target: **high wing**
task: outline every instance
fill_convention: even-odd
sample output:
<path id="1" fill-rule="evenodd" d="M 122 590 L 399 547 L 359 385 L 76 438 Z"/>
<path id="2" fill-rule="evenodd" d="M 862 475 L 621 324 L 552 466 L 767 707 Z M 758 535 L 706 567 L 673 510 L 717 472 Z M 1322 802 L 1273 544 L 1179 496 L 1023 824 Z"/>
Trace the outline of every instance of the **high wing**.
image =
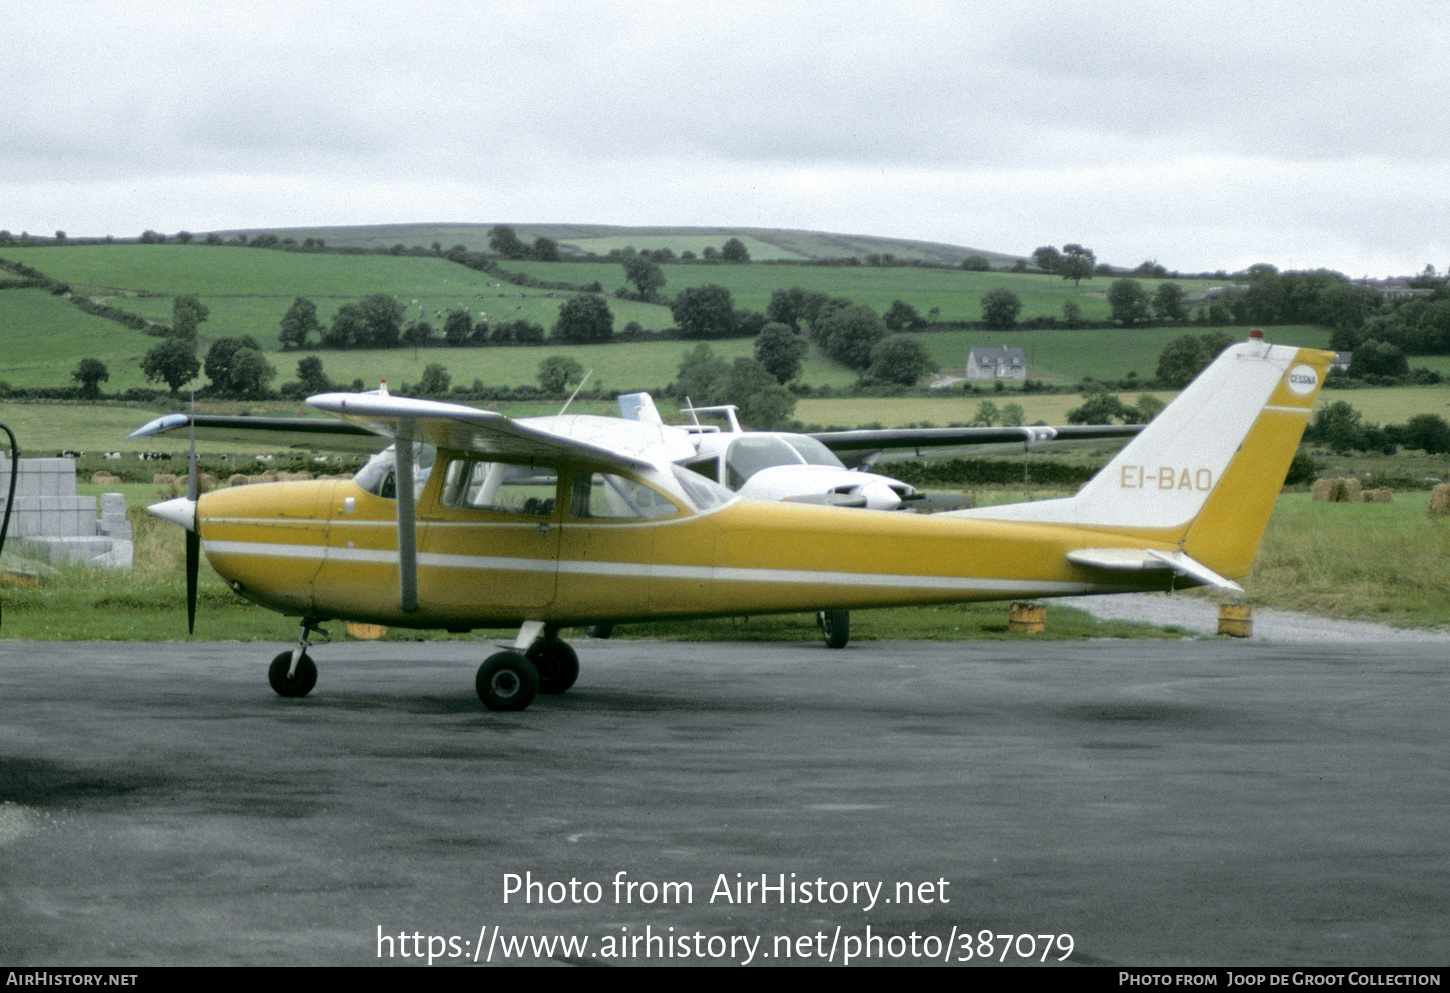
<path id="1" fill-rule="evenodd" d="M 927 449 L 1014 443 L 1030 445 L 1053 442 L 1130 438 L 1142 430 L 1143 425 L 1090 425 L 928 428 L 869 429 L 819 432 L 810 435 L 830 448 L 848 467 L 870 465 L 885 451 L 914 451 L 918 457 Z"/>
<path id="2" fill-rule="evenodd" d="M 694 452 L 680 432 L 614 418 L 574 415 L 513 420 L 501 414 L 460 405 L 374 394 L 332 393 L 311 397 L 308 404 L 337 418 L 283 418 L 173 413 L 155 419 L 128 435 L 129 440 L 193 431 L 199 439 L 278 449 L 318 450 L 373 454 L 402 432 L 412 441 L 430 443 L 436 446 L 526 459 L 562 455 L 583 456 L 601 464 L 634 468 L 670 461 Z"/>
<path id="3" fill-rule="evenodd" d="M 273 449 L 325 450 L 370 454 L 382 447 L 376 434 L 358 426 L 340 420 L 316 418 L 283 418 L 173 413 L 155 419 L 128 435 L 128 441 L 194 429 L 197 437 L 205 440 L 244 444 Z"/>
<path id="4" fill-rule="evenodd" d="M 652 446 L 657 443 L 659 433 L 639 423 L 583 415 L 515 420 L 496 412 L 434 401 L 368 394 L 332 393 L 309 397 L 308 404 L 372 434 L 445 448 L 520 459 L 569 457 L 584 458 L 604 466 L 637 470 L 658 464 Z M 610 431 L 612 425 L 620 425 L 620 430 Z"/>

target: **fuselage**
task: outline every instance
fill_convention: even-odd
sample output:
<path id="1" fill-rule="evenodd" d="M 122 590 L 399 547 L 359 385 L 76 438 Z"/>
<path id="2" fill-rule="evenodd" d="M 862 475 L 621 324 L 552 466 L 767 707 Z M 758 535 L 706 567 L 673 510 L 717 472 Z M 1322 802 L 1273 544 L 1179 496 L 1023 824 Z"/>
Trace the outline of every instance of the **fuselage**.
<path id="1" fill-rule="evenodd" d="M 1068 563 L 1069 550 L 1110 541 L 1116 545 L 1170 550 L 1168 536 L 1097 531 L 1064 525 L 861 512 L 853 509 L 734 500 L 694 507 L 648 473 L 626 483 L 653 497 L 634 500 L 642 509 L 620 512 L 597 506 L 602 474 L 584 465 L 556 466 L 553 480 L 531 481 L 535 497 L 514 507 L 484 496 L 451 466 L 471 466 L 464 454 L 442 452 L 416 499 L 418 609 L 409 612 L 400 605 L 396 501 L 345 480 L 240 486 L 203 495 L 195 519 L 210 563 L 239 593 L 265 606 L 291 615 L 368 621 L 403 627 L 462 629 L 511 625 L 531 619 L 561 625 L 1082 594 L 1164 587 L 1163 574 L 1107 574 Z"/>

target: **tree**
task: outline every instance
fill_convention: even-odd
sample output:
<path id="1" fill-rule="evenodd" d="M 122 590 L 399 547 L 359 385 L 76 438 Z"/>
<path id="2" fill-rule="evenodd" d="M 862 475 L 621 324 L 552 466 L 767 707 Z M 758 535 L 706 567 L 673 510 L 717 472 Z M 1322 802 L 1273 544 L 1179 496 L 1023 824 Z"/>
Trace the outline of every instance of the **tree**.
<path id="1" fill-rule="evenodd" d="M 71 375 L 72 380 L 81 385 L 81 397 L 87 399 L 97 399 L 100 395 L 99 383 L 109 381 L 109 373 L 105 364 L 95 357 L 82 359 Z"/>
<path id="2" fill-rule="evenodd" d="M 444 320 L 443 332 L 445 341 L 452 346 L 460 346 L 466 344 L 474 330 L 470 311 L 466 309 L 455 309 L 449 311 Z"/>
<path id="3" fill-rule="evenodd" d="M 1221 332 L 1212 332 L 1200 336 L 1182 335 L 1170 342 L 1160 354 L 1155 376 L 1165 387 L 1176 390 L 1184 387 L 1190 382 L 1227 347 L 1232 343 L 1232 338 Z"/>
<path id="4" fill-rule="evenodd" d="M 366 340 L 359 343 L 365 347 L 389 349 L 397 346 L 401 336 L 404 307 L 396 297 L 388 294 L 376 294 L 366 297 L 360 304 L 366 325 Z"/>
<path id="5" fill-rule="evenodd" d="M 1404 378 L 1408 373 L 1408 362 L 1402 350 L 1394 345 L 1371 339 L 1354 350 L 1348 372 L 1350 377 L 1360 379 L 1370 376 L 1393 378 Z"/>
<path id="6" fill-rule="evenodd" d="M 551 355 L 542 360 L 539 365 L 536 377 L 542 390 L 547 394 L 558 395 L 562 394 L 573 384 L 582 381 L 584 370 L 579 362 L 567 355 Z"/>
<path id="7" fill-rule="evenodd" d="M 334 386 L 323 370 L 323 364 L 321 358 L 314 356 L 308 356 L 298 361 L 297 370 L 299 382 L 305 394 L 309 395 L 333 391 Z"/>
<path id="8" fill-rule="evenodd" d="M 355 347 L 364 347 L 369 334 L 367 316 L 360 304 L 354 302 L 342 305 L 334 315 L 327 329 L 321 333 L 321 342 L 325 347 L 340 349 Z"/>
<path id="9" fill-rule="evenodd" d="M 1077 244 L 1068 244 L 1063 246 L 1063 254 L 1057 270 L 1064 278 L 1073 280 L 1079 286 L 1082 279 L 1091 278 L 1095 269 L 1095 255 L 1091 250 Z"/>
<path id="10" fill-rule="evenodd" d="M 833 309 L 818 321 L 817 330 L 827 355 L 851 369 L 864 372 L 871 364 L 872 349 L 887 335 L 886 326 L 873 310 L 863 305 L 853 305 Z"/>
<path id="11" fill-rule="evenodd" d="M 1015 402 L 1011 402 L 1004 405 L 1001 409 L 1001 421 L 1004 426 L 1021 426 L 1025 420 L 1025 411 L 1021 404 Z"/>
<path id="12" fill-rule="evenodd" d="M 1066 417 L 1069 424 L 1110 424 L 1115 417 L 1123 423 L 1138 423 L 1140 416 L 1137 410 L 1122 403 L 1118 396 L 1103 391 L 1087 397 L 1082 406 L 1068 410 Z"/>
<path id="13" fill-rule="evenodd" d="M 1152 306 L 1154 315 L 1161 320 L 1183 320 L 1187 318 L 1186 294 L 1181 286 L 1171 281 L 1165 281 L 1159 285 L 1153 297 Z"/>
<path id="14" fill-rule="evenodd" d="M 279 339 L 284 350 L 306 348 L 311 335 L 323 331 L 315 305 L 311 300 L 298 296 L 282 319 Z"/>
<path id="15" fill-rule="evenodd" d="M 1113 319 L 1120 321 L 1127 327 L 1131 327 L 1140 321 L 1147 320 L 1150 315 L 1150 296 L 1138 281 L 1130 279 L 1121 279 L 1114 282 L 1108 291 L 1107 298 L 1110 305 Z"/>
<path id="16" fill-rule="evenodd" d="M 1014 327 L 1023 305 L 1015 293 L 1004 288 L 997 288 L 983 295 L 982 299 L 983 323 L 987 328 L 995 330 L 1009 330 Z"/>
<path id="17" fill-rule="evenodd" d="M 204 369 L 206 375 L 212 382 L 211 391 L 219 395 L 246 398 L 258 398 L 266 394 L 268 384 L 275 375 L 275 369 L 265 360 L 259 344 L 250 335 L 237 338 L 222 338 L 213 343 L 207 353 Z"/>
<path id="18" fill-rule="evenodd" d="M 431 363 L 426 366 L 417 388 L 418 392 L 426 396 L 440 396 L 447 393 L 451 385 L 451 377 L 446 368 L 440 363 Z"/>
<path id="19" fill-rule="evenodd" d="M 403 331 L 402 338 L 403 343 L 415 347 L 426 346 L 430 344 L 434 334 L 434 328 L 429 321 L 410 321 Z"/>
<path id="20" fill-rule="evenodd" d="M 1135 406 L 1141 422 L 1146 423 L 1150 421 L 1166 407 L 1166 403 L 1153 394 L 1145 393 L 1140 395 Z"/>
<path id="21" fill-rule="evenodd" d="M 657 293 L 666 283 L 666 278 L 659 264 L 649 259 L 637 256 L 625 259 L 622 263 L 627 281 L 635 285 L 641 297 L 647 301 L 654 299 Z"/>
<path id="22" fill-rule="evenodd" d="M 961 268 L 966 271 L 990 272 L 991 268 L 990 262 L 986 257 L 979 254 L 970 254 L 963 259 L 961 263 Z"/>
<path id="23" fill-rule="evenodd" d="M 1405 426 L 1401 433 L 1402 444 L 1408 448 L 1420 449 L 1429 454 L 1441 454 L 1450 452 L 1450 424 L 1442 416 L 1432 413 L 1424 413 L 1413 416 Z"/>
<path id="24" fill-rule="evenodd" d="M 773 292 L 766 311 L 766 316 L 770 321 L 782 323 L 790 326 L 793 331 L 800 332 L 802 323 L 805 319 L 804 315 L 806 291 L 798 286 L 788 290 L 777 290 Z"/>
<path id="25" fill-rule="evenodd" d="M 199 325 L 209 317 L 209 310 L 195 294 L 176 297 L 173 302 L 173 310 L 172 335 L 192 341 L 196 338 Z"/>
<path id="26" fill-rule="evenodd" d="M 179 337 L 170 337 L 148 351 L 142 361 L 141 367 L 149 382 L 163 381 L 174 395 L 182 386 L 194 379 L 201 368 L 201 363 L 196 357 L 194 343 Z"/>
<path id="27" fill-rule="evenodd" d="M 785 388 L 756 360 L 743 356 L 737 358 L 731 367 L 726 388 L 726 402 L 733 402 L 738 406 L 740 419 L 744 424 L 759 430 L 777 429 L 793 412 L 796 402 L 795 395 Z"/>
<path id="28" fill-rule="evenodd" d="M 522 259 L 528 257 L 530 251 L 527 245 L 521 241 L 512 227 L 505 225 L 498 225 L 491 228 L 489 232 L 489 245 L 494 252 L 508 259 Z"/>
<path id="29" fill-rule="evenodd" d="M 276 374 L 275 368 L 268 362 L 260 350 L 248 348 L 241 351 L 234 357 L 231 375 L 234 395 L 246 399 L 265 399 L 269 394 L 269 384 Z"/>
<path id="30" fill-rule="evenodd" d="M 1069 328 L 1076 328 L 1081 327 L 1084 322 L 1082 309 L 1080 304 L 1074 300 L 1065 300 L 1063 303 L 1063 313 L 1064 321 Z"/>
<path id="31" fill-rule="evenodd" d="M 913 331 L 925 325 L 925 322 L 913 306 L 900 300 L 896 300 L 883 316 L 883 321 L 888 329 L 894 333 Z"/>
<path id="32" fill-rule="evenodd" d="M 571 298 L 561 306 L 558 319 L 552 331 L 552 337 L 558 341 L 574 343 L 598 343 L 607 342 L 613 338 L 613 314 L 602 298 L 588 294 L 582 294 Z"/>
<path id="33" fill-rule="evenodd" d="M 755 341 L 754 358 L 783 385 L 797 378 L 800 374 L 803 361 L 809 349 L 808 341 L 785 324 L 774 322 L 765 325 Z"/>
<path id="34" fill-rule="evenodd" d="M 1043 246 L 1034 250 L 1032 257 L 1034 263 L 1038 269 L 1045 273 L 1055 273 L 1062 261 L 1062 254 L 1053 246 Z"/>
<path id="35" fill-rule="evenodd" d="M 731 336 L 737 327 L 731 292 L 723 286 L 712 285 L 689 287 L 677 294 L 671 309 L 674 319 L 684 336 L 692 338 L 722 338 Z"/>
<path id="36" fill-rule="evenodd" d="M 709 406 L 724 402 L 727 393 L 730 370 L 729 364 L 722 358 L 716 356 L 707 344 L 701 343 L 683 355 L 678 370 L 678 377 L 671 387 L 672 394 L 681 401 L 688 399 L 696 406 Z"/>
<path id="37" fill-rule="evenodd" d="M 560 255 L 557 242 L 544 236 L 540 236 L 535 239 L 529 255 L 536 261 L 559 261 Z"/>
<path id="38" fill-rule="evenodd" d="M 869 373 L 870 378 L 906 386 L 913 386 L 924 377 L 939 368 L 927 349 L 918 339 L 902 334 L 895 334 L 881 340 L 871 349 Z"/>
<path id="39" fill-rule="evenodd" d="M 1182 335 L 1170 342 L 1160 354 L 1156 370 L 1156 378 L 1167 388 L 1178 390 L 1187 385 L 1207 364 L 1199 339 L 1193 335 Z"/>
<path id="40" fill-rule="evenodd" d="M 750 255 L 744 243 L 738 238 L 730 238 L 721 246 L 720 255 L 724 261 L 732 263 L 745 263 L 750 261 Z"/>
<path id="41" fill-rule="evenodd" d="M 971 424 L 991 427 L 1001 418 L 1002 414 L 996 404 L 990 400 L 983 400 L 978 405 L 973 420 Z"/>
<path id="42" fill-rule="evenodd" d="M 1346 401 L 1339 400 L 1320 408 L 1305 432 L 1305 439 L 1326 445 L 1337 454 L 1345 454 L 1364 447 L 1364 429 L 1361 423 L 1362 414 Z"/>

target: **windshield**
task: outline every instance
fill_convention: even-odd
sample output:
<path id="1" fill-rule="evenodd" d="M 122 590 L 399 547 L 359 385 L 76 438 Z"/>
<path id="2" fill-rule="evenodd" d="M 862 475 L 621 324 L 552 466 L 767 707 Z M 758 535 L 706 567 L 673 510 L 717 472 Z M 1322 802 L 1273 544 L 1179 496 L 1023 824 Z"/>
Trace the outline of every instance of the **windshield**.
<path id="1" fill-rule="evenodd" d="M 793 447 L 808 464 L 841 468 L 846 468 L 840 460 L 828 447 L 818 440 L 807 435 L 789 434 L 781 436 L 789 445 Z"/>
<path id="2" fill-rule="evenodd" d="M 671 465 L 671 469 L 676 479 L 697 509 L 704 510 L 722 505 L 735 498 L 735 494 L 717 482 L 679 465 Z"/>
<path id="3" fill-rule="evenodd" d="M 737 490 L 757 472 L 773 466 L 802 464 L 804 460 L 790 445 L 776 436 L 760 434 L 747 434 L 732 442 L 728 449 L 726 457 L 726 485 L 733 490 Z"/>

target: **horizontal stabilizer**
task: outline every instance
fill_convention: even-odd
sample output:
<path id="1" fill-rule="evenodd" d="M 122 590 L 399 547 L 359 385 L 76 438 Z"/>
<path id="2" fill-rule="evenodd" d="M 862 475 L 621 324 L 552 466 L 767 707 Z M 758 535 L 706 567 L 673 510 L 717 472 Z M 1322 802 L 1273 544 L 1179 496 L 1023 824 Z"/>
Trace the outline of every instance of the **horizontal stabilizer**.
<path id="1" fill-rule="evenodd" d="M 1237 594 L 1245 592 L 1240 585 L 1222 576 L 1180 551 L 1166 552 L 1154 549 L 1110 548 L 1087 548 L 1068 552 L 1067 559 L 1079 566 L 1117 571 L 1170 570 L 1176 574 L 1185 576 L 1201 584 Z"/>

